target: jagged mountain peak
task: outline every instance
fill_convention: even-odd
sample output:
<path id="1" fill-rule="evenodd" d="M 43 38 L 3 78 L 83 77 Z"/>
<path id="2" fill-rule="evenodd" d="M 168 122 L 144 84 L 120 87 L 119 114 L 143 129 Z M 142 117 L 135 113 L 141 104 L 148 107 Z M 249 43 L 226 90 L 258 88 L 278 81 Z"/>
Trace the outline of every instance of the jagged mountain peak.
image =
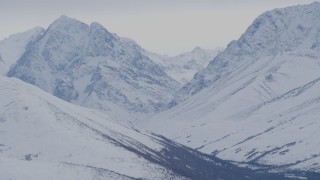
<path id="1" fill-rule="evenodd" d="M 160 66 L 152 62 L 148 57 L 143 54 L 143 50 L 137 43 L 119 37 L 115 34 L 111 33 L 99 23 L 94 22 L 89 25 L 74 19 L 65 16 L 61 16 L 51 24 L 43 36 L 35 42 L 30 45 L 14 67 L 10 71 L 7 75 L 19 78 L 29 83 L 36 85 L 58 97 L 71 102 L 96 109 L 109 111 L 117 115 L 127 114 L 125 112 L 153 112 L 158 110 L 165 106 L 172 97 L 172 93 L 179 88 L 179 84 L 167 75 Z"/>
<path id="2" fill-rule="evenodd" d="M 48 28 L 49 32 L 51 30 L 57 30 L 67 32 L 72 32 L 72 30 L 86 29 L 90 27 L 86 24 L 76 19 L 68 17 L 64 15 L 62 15 L 52 23 L 50 25 Z"/>
<path id="3" fill-rule="evenodd" d="M 54 20 L 52 24 L 69 24 L 84 23 L 82 22 L 81 21 L 74 18 L 69 17 L 65 15 L 62 15 L 59 17 L 55 20 Z"/>

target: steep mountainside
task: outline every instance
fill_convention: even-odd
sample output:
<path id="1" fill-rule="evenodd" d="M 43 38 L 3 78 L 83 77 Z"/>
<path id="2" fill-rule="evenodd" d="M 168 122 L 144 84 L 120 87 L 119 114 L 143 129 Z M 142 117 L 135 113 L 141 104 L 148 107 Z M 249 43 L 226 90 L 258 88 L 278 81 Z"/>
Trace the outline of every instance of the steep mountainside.
<path id="1" fill-rule="evenodd" d="M 203 89 L 217 82 L 225 81 L 227 79 L 231 76 L 236 76 L 236 74 L 244 70 L 252 64 L 256 62 L 261 58 L 267 56 L 274 56 L 280 53 L 293 51 L 306 50 L 318 51 L 320 47 L 320 38 L 319 29 L 320 25 L 318 19 L 320 15 L 319 9 L 320 3 L 316 2 L 310 5 L 291 7 L 283 9 L 278 9 L 265 13 L 258 17 L 242 36 L 241 36 L 239 40 L 231 42 L 226 49 L 215 57 L 204 70 L 196 74 L 193 80 L 182 88 L 177 94 L 178 96 L 174 102 L 178 103 L 183 100 L 197 93 Z"/>
<path id="2" fill-rule="evenodd" d="M 0 41 L 0 74 L 4 74 L 3 75 L 7 74 L 10 69 L 11 66 L 17 62 L 17 61 L 26 50 L 26 47 L 44 33 L 44 29 L 39 27 L 38 27 L 36 28 L 35 28 L 25 32 L 12 35 L 4 40 Z"/>
<path id="3" fill-rule="evenodd" d="M 196 48 L 189 52 L 183 53 L 179 55 L 172 57 L 163 56 L 148 52 L 146 52 L 146 55 L 152 60 L 156 63 L 159 64 L 164 67 L 164 71 L 170 76 L 183 85 L 189 82 L 197 72 L 201 70 L 206 67 L 211 60 L 222 50 L 218 49 L 210 50 L 199 48 L 201 47 L 196 47 Z"/>
<path id="4" fill-rule="evenodd" d="M 8 78 L 0 75 L 0 92 L 1 96 L 0 107 L 0 159 L 1 179 L 78 179 L 184 179 L 272 179 L 283 178 L 283 176 L 274 174 L 268 174 L 263 171 L 257 172 L 235 166 L 216 158 L 205 155 L 156 135 L 139 130 L 113 120 L 106 114 L 93 110 L 71 104 L 47 93 L 38 88 L 14 78 Z"/>
<path id="5" fill-rule="evenodd" d="M 108 111 L 114 114 L 121 115 L 126 112 L 143 113 L 153 112 L 162 108 L 172 97 L 172 93 L 179 87 L 178 83 L 167 75 L 160 66 L 154 63 L 142 53 L 143 49 L 132 40 L 121 38 L 116 35 L 109 32 L 98 23 L 93 23 L 88 25 L 74 19 L 69 18 L 65 16 L 62 16 L 51 24 L 42 37 L 28 46 L 26 51 L 21 57 L 13 68 L 9 71 L 8 76 L 12 77 L 16 77 L 24 81 L 35 85 L 48 92 L 60 98 L 73 103 L 101 110 Z"/>
<path id="6" fill-rule="evenodd" d="M 186 145 L 207 153 L 214 154 L 223 159 L 267 165 L 276 166 L 286 169 L 299 169 L 320 172 L 320 122 L 319 85 L 320 71 L 320 3 L 313 3 L 309 5 L 301 5 L 267 12 L 258 17 L 242 36 L 239 40 L 231 42 L 227 48 L 221 53 L 202 71 L 198 73 L 192 81 L 181 89 L 180 96 L 171 105 L 179 104 L 167 111 L 149 118 L 145 122 L 144 126 Z"/>

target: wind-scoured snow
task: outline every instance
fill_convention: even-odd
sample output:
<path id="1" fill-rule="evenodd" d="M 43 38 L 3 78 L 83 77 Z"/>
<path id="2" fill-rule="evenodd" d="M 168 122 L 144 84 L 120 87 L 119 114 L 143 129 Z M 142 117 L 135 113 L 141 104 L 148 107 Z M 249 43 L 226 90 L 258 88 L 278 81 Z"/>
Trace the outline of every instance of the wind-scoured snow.
<path id="1" fill-rule="evenodd" d="M 266 165 L 279 168 L 288 171 L 297 169 L 316 172 L 320 172 L 320 113 L 319 95 L 320 81 L 320 25 L 319 21 L 320 15 L 320 3 L 314 3 L 307 5 L 301 5 L 267 12 L 258 17 L 242 36 L 239 40 L 231 42 L 225 50 L 221 53 L 202 71 L 196 74 L 194 79 L 181 89 L 179 96 L 172 103 L 172 109 L 148 118 L 142 124 L 143 126 L 173 139 L 178 142 L 206 153 L 215 155 L 221 158 L 239 162 L 244 162 L 254 165 Z"/>

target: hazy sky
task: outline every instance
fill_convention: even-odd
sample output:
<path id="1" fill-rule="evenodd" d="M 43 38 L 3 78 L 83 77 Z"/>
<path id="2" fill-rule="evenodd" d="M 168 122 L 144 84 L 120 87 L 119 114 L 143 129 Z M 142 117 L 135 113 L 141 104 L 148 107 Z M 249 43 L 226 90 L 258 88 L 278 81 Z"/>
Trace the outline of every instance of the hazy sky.
<path id="1" fill-rule="evenodd" d="M 307 4 L 316 0 L 0 0 L 0 40 L 13 33 L 20 32 L 30 29 L 36 26 L 41 26 L 47 28 L 50 23 L 63 14 L 80 20 L 86 23 L 90 23 L 96 21 L 102 24 L 110 31 L 116 33 L 120 36 L 128 37 L 133 39 L 146 49 L 159 53 L 174 54 L 193 49 L 196 45 L 205 48 L 225 47 L 231 40 L 238 39 L 240 36 L 256 17 L 267 10 L 299 4 Z"/>

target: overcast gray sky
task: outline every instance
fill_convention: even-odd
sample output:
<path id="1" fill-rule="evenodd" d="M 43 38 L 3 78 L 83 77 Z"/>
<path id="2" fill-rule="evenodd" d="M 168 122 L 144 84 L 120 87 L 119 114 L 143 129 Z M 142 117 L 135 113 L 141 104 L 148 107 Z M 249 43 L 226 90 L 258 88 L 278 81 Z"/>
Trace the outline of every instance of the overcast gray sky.
<path id="1" fill-rule="evenodd" d="M 0 35 L 0 40 L 16 32 L 22 32 L 37 26 L 41 26 L 47 28 L 49 24 L 61 15 L 66 15 L 70 17 L 78 19 L 86 23 L 90 23 L 96 21 L 102 24 L 110 31 L 116 33 L 120 36 L 128 37 L 133 39 L 146 49 L 159 53 L 164 53 L 173 55 L 181 52 L 190 50 L 197 46 L 208 48 L 223 47 L 227 45 L 231 40 L 238 39 L 245 30 L 257 16 L 267 10 L 299 4 L 308 4 L 316 0 L 0 0 L 0 22 L 1 26 Z"/>

